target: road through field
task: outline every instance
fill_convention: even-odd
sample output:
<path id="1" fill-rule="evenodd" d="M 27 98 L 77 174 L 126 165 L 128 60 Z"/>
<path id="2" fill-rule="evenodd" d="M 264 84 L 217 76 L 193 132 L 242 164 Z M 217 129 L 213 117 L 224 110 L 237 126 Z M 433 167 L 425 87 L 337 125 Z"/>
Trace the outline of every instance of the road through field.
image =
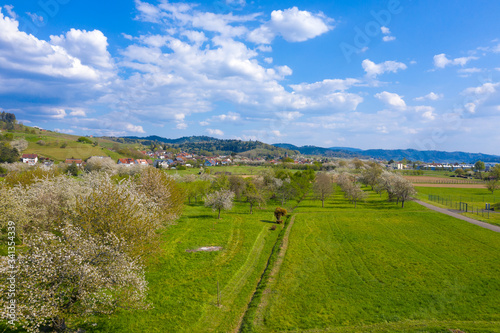
<path id="1" fill-rule="evenodd" d="M 500 227 L 496 226 L 483 222 L 470 218 L 464 216 L 446 209 L 435 206 L 416 199 L 413 200 L 418 203 L 420 203 L 419 204 L 428 208 L 435 211 L 451 216 L 464 221 L 477 225 L 482 227 L 496 232 L 500 232 Z"/>

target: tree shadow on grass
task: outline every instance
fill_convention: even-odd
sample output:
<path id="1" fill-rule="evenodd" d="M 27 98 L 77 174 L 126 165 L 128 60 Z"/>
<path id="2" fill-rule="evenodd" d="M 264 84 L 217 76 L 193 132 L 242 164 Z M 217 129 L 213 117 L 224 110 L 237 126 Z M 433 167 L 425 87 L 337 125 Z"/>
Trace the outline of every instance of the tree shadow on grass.
<path id="1" fill-rule="evenodd" d="M 260 220 L 260 222 L 268 223 L 277 224 L 276 221 L 264 220 Z"/>
<path id="2" fill-rule="evenodd" d="M 204 215 L 200 215 L 186 216 L 186 218 L 191 219 L 208 219 L 213 218 L 215 218 L 213 217 L 217 215 L 210 215 L 206 214 Z"/>

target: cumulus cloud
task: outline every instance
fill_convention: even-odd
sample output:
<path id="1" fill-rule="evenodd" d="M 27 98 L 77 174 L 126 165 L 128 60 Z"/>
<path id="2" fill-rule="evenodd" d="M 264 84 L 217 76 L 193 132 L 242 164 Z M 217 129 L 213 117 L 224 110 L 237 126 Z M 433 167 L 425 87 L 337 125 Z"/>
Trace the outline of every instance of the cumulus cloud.
<path id="1" fill-rule="evenodd" d="M 393 36 L 391 36 L 391 32 L 389 28 L 384 26 L 382 26 L 381 29 L 382 34 L 386 35 L 381 39 L 385 42 L 393 41 L 397 38 Z"/>
<path id="2" fill-rule="evenodd" d="M 469 61 L 478 59 L 478 57 L 473 56 L 463 57 L 452 59 L 447 58 L 447 56 L 443 53 L 441 54 L 435 55 L 433 59 L 434 61 L 434 66 L 437 68 L 444 68 L 447 66 L 454 66 L 458 65 L 462 66 L 466 65 Z"/>
<path id="3" fill-rule="evenodd" d="M 302 11 L 295 7 L 283 10 L 276 10 L 271 13 L 271 20 L 249 33 L 248 38 L 251 42 L 262 44 L 270 44 L 276 36 L 280 36 L 287 41 L 292 42 L 302 42 L 316 37 L 325 33 L 333 28 L 329 23 L 333 21 L 322 14 L 316 14 L 306 11 Z"/>
<path id="4" fill-rule="evenodd" d="M 218 129 L 207 129 L 207 131 L 210 135 L 223 136 L 224 134 L 224 132 L 222 130 Z"/>
<path id="5" fill-rule="evenodd" d="M 439 94 L 432 92 L 430 92 L 430 93 L 424 96 L 418 97 L 414 99 L 417 101 L 421 101 L 428 100 L 435 101 L 444 97 L 444 95 L 443 94 Z"/>
<path id="6" fill-rule="evenodd" d="M 377 64 L 373 62 L 368 59 L 362 61 L 362 66 L 365 72 L 367 77 L 372 78 L 376 78 L 377 76 L 387 72 L 391 72 L 395 73 L 399 70 L 404 70 L 408 68 L 404 63 L 393 61 L 386 61 L 382 63 Z"/>
<path id="7" fill-rule="evenodd" d="M 293 121 L 303 116 L 303 114 L 297 111 L 283 111 L 281 112 L 277 112 L 276 115 L 277 117 L 286 121 Z"/>
<path id="8" fill-rule="evenodd" d="M 415 106 L 414 109 L 417 113 L 421 114 L 422 119 L 425 121 L 431 121 L 436 119 L 436 115 L 434 112 L 435 110 L 436 109 L 430 106 Z"/>
<path id="9" fill-rule="evenodd" d="M 399 95 L 395 93 L 391 93 L 386 91 L 383 91 L 383 92 L 375 94 L 374 96 L 381 101 L 386 104 L 397 109 L 404 110 L 406 109 L 406 104 L 402 97 L 402 96 Z"/>

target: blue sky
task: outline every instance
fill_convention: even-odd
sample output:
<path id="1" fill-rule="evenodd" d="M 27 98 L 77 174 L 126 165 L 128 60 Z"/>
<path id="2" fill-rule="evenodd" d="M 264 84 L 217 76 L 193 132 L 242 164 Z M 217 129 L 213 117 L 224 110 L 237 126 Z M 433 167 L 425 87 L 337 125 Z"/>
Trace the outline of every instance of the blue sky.
<path id="1" fill-rule="evenodd" d="M 98 1 L 90 0 L 2 0 L 0 19 L 0 109 L 14 114 L 26 124 L 78 135 L 158 135 L 170 138 L 193 135 L 205 135 L 228 139 L 258 140 L 270 143 L 285 142 L 298 145 L 341 146 L 364 148 L 410 148 L 500 154 L 500 26 L 498 1 L 397 1 L 265 1 L 225 0 L 186 2 L 147 0 Z"/>

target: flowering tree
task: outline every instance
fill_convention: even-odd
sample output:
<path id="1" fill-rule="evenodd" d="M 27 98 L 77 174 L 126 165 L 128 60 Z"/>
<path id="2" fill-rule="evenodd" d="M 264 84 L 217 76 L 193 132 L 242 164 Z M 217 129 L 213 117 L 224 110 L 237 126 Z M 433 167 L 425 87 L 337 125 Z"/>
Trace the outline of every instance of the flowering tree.
<path id="1" fill-rule="evenodd" d="M 64 332 L 72 326 L 76 326 L 83 318 L 96 314 L 111 314 L 117 307 L 138 308 L 147 308 L 145 301 L 147 285 L 141 265 L 122 250 L 127 246 L 124 241 L 111 234 L 98 240 L 80 229 L 73 227 L 67 227 L 60 230 L 61 237 L 48 232 L 42 232 L 36 236 L 29 236 L 26 241 L 27 251 L 18 255 L 17 261 L 16 284 L 17 318 L 22 326 L 30 332 L 50 329 L 59 332 Z M 5 298 L 7 286 L 4 285 L 0 302 L 2 309 L 6 309 L 8 300 Z M 6 266 L 2 263 L 0 274 L 3 282 L 8 277 Z M 2 311 L 2 318 L 7 320 L 7 313 Z"/>
<path id="2" fill-rule="evenodd" d="M 205 198 L 205 207 L 211 207 L 213 211 L 218 210 L 218 219 L 220 219 L 221 210 L 230 210 L 233 205 L 233 200 L 235 196 L 234 192 L 227 190 L 221 190 L 208 194 Z"/>

